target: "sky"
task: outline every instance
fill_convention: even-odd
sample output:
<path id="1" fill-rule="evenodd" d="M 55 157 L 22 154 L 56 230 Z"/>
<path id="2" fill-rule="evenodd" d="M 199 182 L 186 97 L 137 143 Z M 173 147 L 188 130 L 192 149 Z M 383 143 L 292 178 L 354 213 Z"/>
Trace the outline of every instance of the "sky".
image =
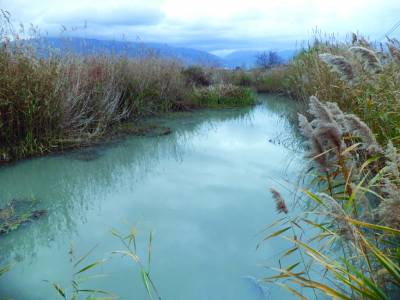
<path id="1" fill-rule="evenodd" d="M 93 38 L 165 43 L 199 49 L 222 55 L 237 50 L 246 50 L 289 49 L 294 48 L 311 37 L 316 30 L 323 33 L 336 35 L 342 37 L 351 32 L 359 32 L 373 39 L 381 39 L 387 31 L 400 21 L 400 0 L 246 0 L 83 0 L 0 0 L 0 8 L 10 12 L 15 23 L 22 23 L 26 26 L 33 24 L 39 28 L 42 33 L 52 36 L 65 35 Z M 399 37 L 400 27 L 393 35 Z"/>

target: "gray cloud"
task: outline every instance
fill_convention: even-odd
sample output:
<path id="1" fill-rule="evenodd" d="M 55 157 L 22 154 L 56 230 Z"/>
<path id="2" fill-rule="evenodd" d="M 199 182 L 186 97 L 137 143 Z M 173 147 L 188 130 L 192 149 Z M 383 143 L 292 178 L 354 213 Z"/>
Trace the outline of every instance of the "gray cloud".
<path id="1" fill-rule="evenodd" d="M 321 32 L 334 33 L 340 38 L 353 31 L 358 31 L 374 38 L 379 38 L 399 20 L 400 6 L 397 0 L 339 0 L 331 1 L 309 0 L 282 0 L 278 1 L 266 0 L 204 0 L 200 1 L 180 0 L 99 0 L 72 0 L 64 1 L 42 0 L 0 0 L 0 7 L 10 10 L 16 21 L 35 24 L 51 35 L 58 35 L 62 24 L 75 29 L 65 34 L 108 39 L 119 39 L 123 36 L 129 40 L 136 40 L 138 36 L 144 41 L 169 43 L 217 52 L 232 49 L 244 49 L 289 48 L 312 36 L 314 28 L 318 28 Z M 85 30 L 76 30 L 81 27 L 86 19 L 88 26 Z"/>
<path id="2" fill-rule="evenodd" d="M 50 24 L 65 24 L 63 25 L 81 24 L 85 21 L 89 24 L 108 26 L 127 26 L 148 25 L 152 25 L 160 23 L 164 17 L 164 13 L 160 10 L 156 8 L 146 7 L 141 7 L 135 8 L 131 7 L 127 8 L 122 7 L 118 8 L 111 8 L 107 10 L 93 9 L 88 7 L 81 9 L 75 9 L 68 11 L 58 12 L 56 11 L 48 13 L 43 17 L 43 22 Z"/>

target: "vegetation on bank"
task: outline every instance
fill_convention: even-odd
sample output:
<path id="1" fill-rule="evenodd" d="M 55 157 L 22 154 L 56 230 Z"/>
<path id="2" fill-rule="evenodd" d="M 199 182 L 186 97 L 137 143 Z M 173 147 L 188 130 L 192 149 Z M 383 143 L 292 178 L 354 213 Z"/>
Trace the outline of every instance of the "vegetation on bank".
<path id="1" fill-rule="evenodd" d="M 79 56 L 72 53 L 59 55 L 52 49 L 46 49 L 47 57 L 38 54 L 35 48 L 30 46 L 25 40 L 21 40 L 10 25 L 9 16 L 2 11 L 0 34 L 0 163 L 72 147 L 87 145 L 103 137 L 115 126 L 127 120 L 134 121 L 147 116 L 173 111 L 178 111 L 204 107 L 222 107 L 254 104 L 254 97 L 249 89 L 228 84 L 219 76 L 208 77 L 205 70 L 195 67 L 186 67 L 178 62 L 159 58 L 151 55 L 136 59 L 130 59 L 126 57 L 105 55 Z"/>
<path id="2" fill-rule="evenodd" d="M 306 299 L 302 292 L 303 287 L 312 289 L 316 298 L 323 294 L 334 299 L 396 299 L 400 291 L 400 154 L 396 147 L 399 143 L 400 66 L 398 41 L 389 40 L 386 49 L 377 49 L 364 39 L 354 35 L 351 45 L 338 43 L 316 41 L 310 48 L 303 51 L 283 70 L 283 78 L 279 91 L 284 91 L 296 99 L 304 101 L 310 97 L 308 110 L 299 115 L 299 128 L 306 141 L 307 157 L 311 160 L 304 179 L 310 183 L 308 189 L 302 189 L 304 196 L 299 199 L 304 212 L 291 214 L 285 201 L 277 190 L 272 191 L 279 212 L 286 216 L 271 225 L 272 231 L 266 236 L 265 241 L 283 235 L 293 246 L 280 257 L 278 272 L 262 280 L 266 282 L 274 282 L 288 290 L 300 299 Z M 293 259 L 297 258 L 295 263 L 285 264 L 289 256 Z M 312 236 L 303 237 L 305 232 L 314 232 Z M 319 99 L 328 100 L 323 103 Z"/>
<path id="3" fill-rule="evenodd" d="M 396 39 L 388 40 L 385 45 L 373 43 L 360 36 L 353 35 L 352 40 L 348 42 L 337 41 L 333 38 L 326 39 L 318 38 L 306 48 L 302 49 L 287 65 L 267 70 L 254 70 L 247 72 L 242 71 L 243 77 L 238 70 L 237 76 L 248 78 L 249 85 L 254 86 L 257 90 L 278 93 L 284 93 L 293 99 L 307 103 L 309 97 L 313 95 L 318 96 L 321 100 L 335 102 L 345 111 L 354 113 L 366 122 L 381 143 L 386 144 L 390 139 L 396 145 L 400 145 L 399 133 L 400 119 L 399 103 L 400 99 L 400 43 Z"/>

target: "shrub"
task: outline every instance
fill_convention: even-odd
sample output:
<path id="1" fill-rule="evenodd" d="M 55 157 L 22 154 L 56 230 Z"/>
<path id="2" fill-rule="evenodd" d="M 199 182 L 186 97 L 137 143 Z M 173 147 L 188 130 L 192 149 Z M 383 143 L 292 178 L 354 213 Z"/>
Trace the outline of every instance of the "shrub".
<path id="1" fill-rule="evenodd" d="M 207 86 L 211 85 L 212 82 L 211 75 L 208 73 L 202 68 L 198 66 L 191 66 L 186 68 L 185 68 L 182 72 L 185 78 L 185 81 L 187 85 L 191 86 L 200 87 Z"/>
<path id="2" fill-rule="evenodd" d="M 251 72 L 246 71 L 239 69 L 234 71 L 233 71 L 231 77 L 230 82 L 234 85 L 249 87 L 252 85 L 253 85 L 253 77 L 251 73 Z"/>
<path id="3" fill-rule="evenodd" d="M 286 67 L 282 66 L 266 70 L 257 70 L 253 71 L 254 73 L 254 86 L 258 92 L 271 93 L 285 93 L 287 90 L 287 74 Z"/>

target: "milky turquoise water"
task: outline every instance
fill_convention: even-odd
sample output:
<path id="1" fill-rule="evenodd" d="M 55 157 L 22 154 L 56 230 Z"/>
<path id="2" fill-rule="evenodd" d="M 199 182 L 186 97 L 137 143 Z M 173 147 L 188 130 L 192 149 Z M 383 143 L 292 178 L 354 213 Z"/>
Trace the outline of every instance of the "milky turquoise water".
<path id="1" fill-rule="evenodd" d="M 0 296 L 28 300 L 58 299 L 56 292 L 45 280 L 53 281 L 68 288 L 74 270 L 71 259 L 79 257 L 95 246 L 85 263 L 105 258 L 106 262 L 87 273 L 105 275 L 83 283 L 81 288 L 100 288 L 111 292 L 121 299 L 147 299 L 138 266 L 128 259 L 110 253 L 115 250 L 123 250 L 123 245 L 110 233 L 112 229 L 127 233 L 134 225 L 138 232 L 137 246 L 139 255 L 146 265 L 147 241 L 149 232 L 153 232 L 151 267 L 150 275 L 156 284 L 162 299 L 178 300 L 267 299 L 290 299 L 290 295 L 280 288 L 265 286 L 260 289 L 252 279 L 272 274 L 264 266 L 277 264 L 275 257 L 287 247 L 284 241 L 279 239 L 268 242 L 256 251 L 256 245 L 265 236 L 259 232 L 278 217 L 269 192 L 270 187 L 281 189 L 289 202 L 292 198 L 282 186 L 290 186 L 289 182 L 295 183 L 301 166 L 294 158 L 299 157 L 290 147 L 294 137 L 292 129 L 285 116 L 292 106 L 290 102 L 270 96 L 260 96 L 265 102 L 252 108 L 202 111 L 179 114 L 150 121 L 172 128 L 173 134 L 161 137 L 129 137 L 109 145 L 94 148 L 82 153 L 76 152 L 33 159 L 0 169 L 0 207 L 12 199 L 34 198 L 39 201 L 38 208 L 49 210 L 47 216 L 0 238 L 0 265 L 12 263 L 12 270 L 0 278 Z"/>

